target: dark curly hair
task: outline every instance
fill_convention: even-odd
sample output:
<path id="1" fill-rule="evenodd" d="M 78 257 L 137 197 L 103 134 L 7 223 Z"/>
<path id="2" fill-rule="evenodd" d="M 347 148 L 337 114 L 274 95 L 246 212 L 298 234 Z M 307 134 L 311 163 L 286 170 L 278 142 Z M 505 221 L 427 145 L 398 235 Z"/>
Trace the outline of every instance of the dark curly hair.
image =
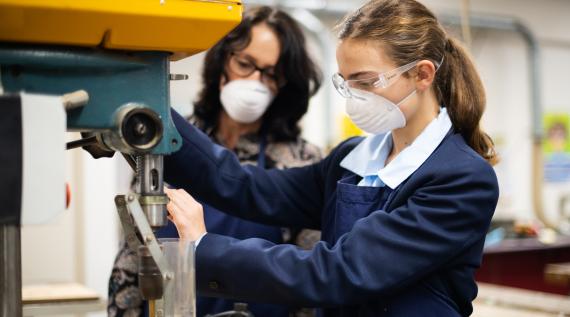
<path id="1" fill-rule="evenodd" d="M 202 76 L 204 85 L 194 106 L 194 115 L 208 126 L 215 127 L 217 126 L 222 105 L 220 99 L 220 80 L 225 74 L 225 67 L 231 53 L 245 49 L 251 41 L 251 31 L 254 26 L 265 22 L 276 34 L 281 44 L 281 50 L 276 70 L 276 77 L 284 79 L 284 84 L 280 88 L 274 100 L 262 117 L 261 131 L 274 141 L 289 141 L 296 140 L 300 133 L 298 122 L 307 111 L 310 97 L 316 93 L 321 85 L 322 75 L 320 71 L 309 56 L 305 46 L 305 38 L 300 27 L 286 12 L 264 6 L 246 12 L 241 23 L 209 50 L 206 56 Z"/>

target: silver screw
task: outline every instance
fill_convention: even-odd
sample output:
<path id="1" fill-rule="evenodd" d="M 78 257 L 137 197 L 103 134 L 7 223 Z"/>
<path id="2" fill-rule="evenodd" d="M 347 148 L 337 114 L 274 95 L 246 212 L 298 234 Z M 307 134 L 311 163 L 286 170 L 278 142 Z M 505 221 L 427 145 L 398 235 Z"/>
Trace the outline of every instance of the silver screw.
<path id="1" fill-rule="evenodd" d="M 140 136 L 142 136 L 146 133 L 147 129 L 146 125 L 142 123 L 138 123 L 135 128 L 136 133 Z"/>
<path id="2" fill-rule="evenodd" d="M 153 237 L 151 235 L 147 235 L 145 238 L 146 243 L 147 242 L 149 242 L 153 241 Z"/>
<path id="3" fill-rule="evenodd" d="M 228 11 L 232 11 L 233 10 L 233 6 L 228 6 Z"/>
<path id="4" fill-rule="evenodd" d="M 171 74 L 170 73 L 169 78 L 171 81 L 183 80 L 187 80 L 189 77 L 189 75 L 185 74 Z"/>
<path id="5" fill-rule="evenodd" d="M 130 202 L 134 201 L 134 196 L 132 195 L 128 195 L 127 200 Z"/>

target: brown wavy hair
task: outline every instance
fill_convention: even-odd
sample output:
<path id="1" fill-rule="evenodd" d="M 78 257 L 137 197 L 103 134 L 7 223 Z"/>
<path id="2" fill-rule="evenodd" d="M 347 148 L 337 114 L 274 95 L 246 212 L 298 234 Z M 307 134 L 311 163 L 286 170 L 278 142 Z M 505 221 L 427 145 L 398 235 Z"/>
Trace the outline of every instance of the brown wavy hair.
<path id="1" fill-rule="evenodd" d="M 339 39 L 357 39 L 377 41 L 385 48 L 388 56 L 398 65 L 404 65 L 417 60 L 429 60 L 437 64 L 443 59 L 443 63 L 437 72 L 433 88 L 439 103 L 446 107 L 455 130 L 463 136 L 469 146 L 490 163 L 495 164 L 498 159 L 492 139 L 481 129 L 480 123 L 486 104 L 486 96 L 482 82 L 471 58 L 464 47 L 456 40 L 450 37 L 438 21 L 434 14 L 422 4 L 413 0 L 372 0 L 355 12 L 347 16 L 339 27 Z"/>
<path id="2" fill-rule="evenodd" d="M 322 77 L 321 72 L 310 57 L 306 48 L 304 35 L 299 25 L 286 12 L 266 6 L 262 6 L 245 12 L 241 23 L 209 50 L 205 58 L 203 73 L 203 87 L 194 106 L 194 115 L 203 121 L 208 126 L 217 127 L 219 116 L 222 106 L 220 99 L 220 80 L 225 74 L 225 69 L 229 56 L 233 52 L 245 49 L 251 41 L 251 31 L 254 26 L 264 23 L 276 33 L 281 45 L 281 50 L 276 70 L 277 77 L 283 79 L 285 83 L 280 88 L 275 98 L 263 116 L 260 132 L 276 141 L 293 141 L 297 139 L 300 133 L 298 122 L 307 111 L 310 97 L 316 93 L 321 85 Z"/>

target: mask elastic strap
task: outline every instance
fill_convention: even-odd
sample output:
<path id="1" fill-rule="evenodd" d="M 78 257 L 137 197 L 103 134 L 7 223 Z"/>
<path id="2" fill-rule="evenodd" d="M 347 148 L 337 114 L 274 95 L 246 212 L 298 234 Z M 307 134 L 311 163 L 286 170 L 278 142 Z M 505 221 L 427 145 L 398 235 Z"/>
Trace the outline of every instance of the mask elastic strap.
<path id="1" fill-rule="evenodd" d="M 408 99 L 414 94 L 418 91 L 416 90 L 414 90 L 407 96 L 398 103 L 397 102 L 397 106 L 398 106 L 403 103 Z M 444 58 L 446 56 L 442 56 L 442 58 L 440 62 L 439 62 L 435 71 L 436 72 L 440 69 L 442 64 L 443 64 Z"/>
<path id="2" fill-rule="evenodd" d="M 395 105 L 399 106 L 412 96 L 417 92 L 417 90 L 413 90 L 412 92 L 398 103 Z"/>
<path id="3" fill-rule="evenodd" d="M 436 64 L 437 67 L 435 71 L 437 74 L 437 72 L 441 67 L 442 63 L 443 65 L 445 55 L 443 55 L 439 63 Z"/>

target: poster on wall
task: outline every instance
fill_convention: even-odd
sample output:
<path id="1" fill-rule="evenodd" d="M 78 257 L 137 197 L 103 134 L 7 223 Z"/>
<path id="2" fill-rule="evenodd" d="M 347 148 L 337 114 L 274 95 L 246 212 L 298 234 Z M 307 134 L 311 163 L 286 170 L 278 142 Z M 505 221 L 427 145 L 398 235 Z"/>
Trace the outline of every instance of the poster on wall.
<path id="1" fill-rule="evenodd" d="M 545 135 L 543 148 L 545 161 L 544 170 L 545 181 L 551 183 L 570 182 L 570 113 L 550 113 L 544 115 L 544 127 Z"/>

